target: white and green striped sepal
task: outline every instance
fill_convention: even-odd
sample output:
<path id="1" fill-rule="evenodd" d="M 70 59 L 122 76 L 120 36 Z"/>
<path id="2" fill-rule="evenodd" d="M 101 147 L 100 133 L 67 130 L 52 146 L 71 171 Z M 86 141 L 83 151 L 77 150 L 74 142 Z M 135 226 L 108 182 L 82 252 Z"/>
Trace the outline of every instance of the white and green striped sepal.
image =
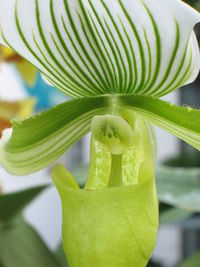
<path id="1" fill-rule="evenodd" d="M 200 56 L 196 38 L 192 28 L 200 19 L 200 14 L 180 0 L 75 0 L 0 0 L 0 24 L 1 34 L 0 41 L 15 50 L 38 68 L 49 82 L 67 94 L 72 97 L 103 95 L 108 93 L 146 95 L 159 97 L 168 93 L 183 85 L 192 82 L 198 74 L 200 66 Z"/>

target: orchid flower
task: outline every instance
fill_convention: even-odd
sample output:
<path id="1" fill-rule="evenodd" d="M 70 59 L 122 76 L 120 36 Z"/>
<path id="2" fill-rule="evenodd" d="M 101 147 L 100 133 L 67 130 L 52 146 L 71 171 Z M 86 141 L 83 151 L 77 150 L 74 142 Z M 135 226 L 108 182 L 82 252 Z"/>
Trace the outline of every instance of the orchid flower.
<path id="1" fill-rule="evenodd" d="M 27 84 L 28 85 L 32 87 L 34 85 L 36 78 L 37 74 L 37 70 L 36 69 L 33 65 L 29 63 L 17 54 L 12 50 L 2 45 L 0 45 L 0 63 L 4 62 L 7 63 L 13 63 L 15 64 L 18 71 L 24 80 Z"/>
<path id="2" fill-rule="evenodd" d="M 158 226 L 158 203 L 155 184 L 154 173 L 156 158 L 156 143 L 152 126 L 155 125 L 173 134 L 196 148 L 200 150 L 200 111 L 187 107 L 178 107 L 159 99 L 163 96 L 186 84 L 193 82 L 199 73 L 200 65 L 200 54 L 193 28 L 196 23 L 200 21 L 200 14 L 180 0 L 84 0 L 0 0 L 0 18 L 1 42 L 14 50 L 38 68 L 43 75 L 44 79 L 72 98 L 72 100 L 22 122 L 14 122 L 13 133 L 5 132 L 0 147 L 0 163 L 13 174 L 26 174 L 37 171 L 48 166 L 61 156 L 70 147 L 91 130 L 91 158 L 88 179 L 84 189 L 80 189 L 72 175 L 61 165 L 56 165 L 52 171 L 53 180 L 59 192 L 63 207 L 63 244 L 70 266 L 74 267 L 127 266 L 142 267 L 146 265 L 152 253 L 156 241 Z"/>

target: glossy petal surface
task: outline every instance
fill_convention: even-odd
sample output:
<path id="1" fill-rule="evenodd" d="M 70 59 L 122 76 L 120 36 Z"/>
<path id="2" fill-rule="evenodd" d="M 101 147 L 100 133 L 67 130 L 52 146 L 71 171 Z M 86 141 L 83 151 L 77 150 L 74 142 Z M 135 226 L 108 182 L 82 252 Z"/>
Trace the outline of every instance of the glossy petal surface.
<path id="1" fill-rule="evenodd" d="M 46 78 L 55 86 L 72 97 L 89 96 L 110 93 L 129 93 L 162 96 L 177 88 L 194 80 L 199 72 L 200 58 L 196 38 L 192 30 L 194 26 L 200 19 L 200 14 L 179 0 L 137 0 L 133 1 L 117 0 L 102 0 L 98 1 L 90 0 L 19 0 L 0 0 L 0 15 L 1 41 L 11 47 L 41 70 Z"/>

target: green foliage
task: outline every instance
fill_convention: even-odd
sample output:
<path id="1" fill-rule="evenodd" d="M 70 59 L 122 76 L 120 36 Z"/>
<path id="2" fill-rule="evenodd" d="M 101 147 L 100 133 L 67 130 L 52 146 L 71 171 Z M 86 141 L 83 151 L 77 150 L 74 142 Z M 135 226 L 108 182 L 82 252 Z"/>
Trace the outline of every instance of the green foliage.
<path id="1" fill-rule="evenodd" d="M 45 189 L 47 188 L 47 185 L 43 185 L 45 186 L 41 186 L 33 188 L 32 188 L 22 191 L 13 193 L 5 194 L 0 194 L 0 222 L 4 221 L 8 221 L 20 213 L 23 208 L 27 205 Z"/>
<path id="2" fill-rule="evenodd" d="M 170 207 L 168 210 L 160 213 L 160 224 L 164 224 L 171 223 L 179 222 L 192 216 L 193 213 L 189 211 L 181 209 Z"/>
<path id="3" fill-rule="evenodd" d="M 190 154 L 184 153 L 179 154 L 179 155 L 169 159 L 164 162 L 164 164 L 173 168 L 174 167 L 192 168 L 200 168 L 200 157 L 197 156 L 192 154 L 191 152 Z"/>
<path id="4" fill-rule="evenodd" d="M 57 249 L 56 252 L 56 257 L 59 263 L 59 267 L 68 267 L 68 265 L 66 257 L 64 251 L 63 246 L 64 245 L 60 244 Z"/>
<path id="5" fill-rule="evenodd" d="M 189 4 L 190 5 L 195 7 L 195 5 L 200 1 L 198 0 L 182 0 L 185 2 Z"/>
<path id="6" fill-rule="evenodd" d="M 22 210 L 36 197 L 48 187 L 47 185 L 46 185 L 28 189 L 18 192 L 0 195 L 0 267 L 42 267 L 46 266 L 51 267 L 60 267 L 60 263 L 46 245 L 35 230 L 28 224 L 24 220 L 21 214 Z"/>
<path id="7" fill-rule="evenodd" d="M 198 10 L 200 10 L 200 1 L 198 0 L 184 0 L 184 2 L 185 2 Z"/>
<path id="8" fill-rule="evenodd" d="M 150 261 L 147 266 L 148 267 L 162 267 L 162 265 L 153 261 Z"/>
<path id="9" fill-rule="evenodd" d="M 21 219 L 14 222 L 8 222 L 0 226 L 0 260 L 4 267 L 20 267 L 24 266 L 29 267 L 42 267 L 46 266 L 51 267 L 59 267 L 58 263 L 52 252 L 50 251 L 39 236 L 34 229 Z"/>
<path id="10" fill-rule="evenodd" d="M 195 253 L 187 259 L 181 264 L 177 267 L 199 267 L 200 261 L 200 251 Z"/>
<path id="11" fill-rule="evenodd" d="M 185 210 L 191 212 L 196 212 L 200 211 L 200 188 L 199 173 L 199 169 L 176 168 L 164 166 L 160 166 L 157 170 L 156 180 L 157 182 L 158 195 L 160 202 L 168 204 Z"/>

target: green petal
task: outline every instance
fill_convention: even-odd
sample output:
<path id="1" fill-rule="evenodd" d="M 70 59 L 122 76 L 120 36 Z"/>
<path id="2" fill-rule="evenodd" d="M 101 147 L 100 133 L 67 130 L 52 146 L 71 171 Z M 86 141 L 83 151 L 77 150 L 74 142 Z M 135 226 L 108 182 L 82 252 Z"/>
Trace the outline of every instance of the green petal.
<path id="1" fill-rule="evenodd" d="M 101 0 L 97 1 L 89 0 L 19 0 L 0 0 L 0 14 L 1 42 L 9 46 L 35 65 L 44 75 L 49 82 L 72 97 L 89 96 L 110 93 L 129 93 L 159 96 L 166 94 L 185 84 L 193 81 L 199 72 L 200 64 L 200 56 L 196 38 L 192 30 L 194 26 L 200 19 L 200 14 L 179 0 L 137 0 L 133 1 L 117 0 Z"/>
<path id="2" fill-rule="evenodd" d="M 82 98 L 64 103 L 46 112 L 40 114 L 23 122 L 14 123 L 14 129 L 11 138 L 9 131 L 4 131 L 3 139 L 0 144 L 0 163 L 9 171 L 16 174 L 27 174 L 41 169 L 48 166 L 61 156 L 71 146 L 90 131 L 90 126 L 92 118 L 97 115 L 113 114 L 113 111 L 123 114 L 123 110 L 132 109 L 153 124 L 171 133 L 200 150 L 200 110 L 195 110 L 188 107 L 179 107 L 155 98 L 144 96 L 122 95 L 115 96 L 110 95 L 87 98 Z M 153 132 L 149 128 L 150 133 Z"/>
<path id="3" fill-rule="evenodd" d="M 140 181 L 137 185 L 131 186 L 114 186 L 100 190 L 74 189 L 69 185 L 69 180 L 71 184 L 71 175 L 60 165 L 55 167 L 52 171 L 52 177 L 60 196 L 63 210 L 63 221 L 62 232 L 64 249 L 70 266 L 79 267 L 86 267 L 90 266 L 101 267 L 119 267 L 123 266 L 130 267 L 141 267 L 146 266 L 154 248 L 156 242 L 158 226 L 158 204 L 155 186 L 154 173 L 152 162 L 146 159 L 141 166 L 138 179 Z"/>
<path id="4" fill-rule="evenodd" d="M 90 124 L 92 117 L 98 114 L 103 114 L 106 112 L 107 98 L 94 97 L 92 98 L 84 98 L 77 100 L 73 100 L 59 105 L 50 110 L 22 122 L 15 122 L 13 132 L 10 139 L 10 132 L 5 131 L 0 145 L 0 162 L 6 169 L 15 174 L 27 174 L 41 169 L 48 166 L 63 154 L 65 153 L 68 148 L 90 131 Z"/>
<path id="5" fill-rule="evenodd" d="M 145 117 L 149 121 L 153 124 L 161 128 L 183 140 L 191 145 L 200 151 L 200 110 L 196 109 L 192 109 L 191 107 L 180 107 L 152 97 L 138 96 L 133 96 L 120 96 L 120 103 L 126 106 L 131 107 Z"/>

